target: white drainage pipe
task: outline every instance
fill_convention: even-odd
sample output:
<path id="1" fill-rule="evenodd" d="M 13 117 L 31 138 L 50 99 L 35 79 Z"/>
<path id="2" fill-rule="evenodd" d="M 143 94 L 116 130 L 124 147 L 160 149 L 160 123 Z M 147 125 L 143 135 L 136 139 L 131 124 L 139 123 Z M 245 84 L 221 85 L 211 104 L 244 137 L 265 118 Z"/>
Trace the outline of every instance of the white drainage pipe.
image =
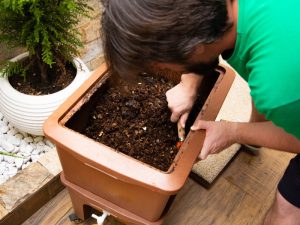
<path id="1" fill-rule="evenodd" d="M 101 216 L 96 216 L 98 215 L 92 214 L 92 216 L 95 220 L 96 218 L 97 224 L 98 225 L 102 225 L 105 220 L 107 217 L 107 216 L 111 215 L 107 212 L 105 211 L 104 210 Z"/>

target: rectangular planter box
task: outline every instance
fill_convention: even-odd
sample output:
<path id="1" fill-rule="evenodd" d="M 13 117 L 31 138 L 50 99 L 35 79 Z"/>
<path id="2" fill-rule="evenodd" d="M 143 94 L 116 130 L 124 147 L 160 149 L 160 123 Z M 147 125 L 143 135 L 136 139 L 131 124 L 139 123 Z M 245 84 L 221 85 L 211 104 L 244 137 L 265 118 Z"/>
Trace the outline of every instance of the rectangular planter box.
<path id="1" fill-rule="evenodd" d="M 44 125 L 45 136 L 55 143 L 62 166 L 63 170 L 61 177 L 62 181 L 68 188 L 76 215 L 83 220 L 88 217 L 90 213 L 84 205 L 90 206 L 101 211 L 104 210 L 123 221 L 134 224 L 161 224 L 163 217 L 177 192 L 182 188 L 201 149 L 205 135 L 205 131 L 190 132 L 182 146 L 169 170 L 166 173 L 143 163 L 124 154 L 120 153 L 77 132 L 64 126 L 72 117 L 104 82 L 108 76 L 106 72 L 106 66 L 102 65 L 101 67 L 94 71 L 90 78 L 57 110 L 51 115 Z M 214 120 L 218 113 L 234 79 L 234 72 L 225 65 L 219 68 L 220 74 L 218 78 L 198 116 L 200 118 L 206 120 Z M 84 120 L 84 116 L 78 120 Z"/>

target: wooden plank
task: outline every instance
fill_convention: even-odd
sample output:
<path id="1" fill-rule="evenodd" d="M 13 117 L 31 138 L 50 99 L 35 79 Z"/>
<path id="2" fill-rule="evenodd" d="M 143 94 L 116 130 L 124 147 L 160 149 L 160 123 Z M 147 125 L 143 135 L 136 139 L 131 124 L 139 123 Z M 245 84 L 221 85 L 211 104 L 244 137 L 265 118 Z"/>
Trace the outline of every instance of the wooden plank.
<path id="1" fill-rule="evenodd" d="M 260 151 L 259 155 L 254 156 L 241 152 L 241 157 L 238 157 L 235 162 L 235 166 L 231 168 L 225 172 L 223 178 L 227 180 L 261 202 L 277 187 L 277 184 L 289 162 L 290 158 L 294 157 L 294 154 L 286 153 L 278 151 L 268 149 L 264 148 L 264 149 Z"/>
<path id="2" fill-rule="evenodd" d="M 263 220 L 264 220 L 265 216 L 267 212 L 271 206 L 273 202 L 275 197 L 276 190 L 274 187 L 274 189 L 265 200 L 261 205 L 259 212 L 256 214 L 254 219 L 251 225 L 261 225 Z"/>
<path id="3" fill-rule="evenodd" d="M 190 180 L 189 180 L 184 188 L 183 192 L 180 192 L 175 200 L 173 207 L 170 212 L 167 216 L 165 222 L 166 225 L 181 224 L 203 224 L 207 225 L 212 224 L 225 224 L 232 210 L 239 201 L 244 197 L 245 193 L 240 191 L 237 187 L 233 186 L 227 181 L 223 179 L 219 179 L 211 189 L 207 190 Z"/>
<path id="4" fill-rule="evenodd" d="M 60 225 L 74 225 L 74 222 L 69 221 L 69 215 L 73 213 L 74 213 L 72 206 L 71 200 L 68 194 L 67 189 L 65 189 L 59 193 L 52 201 L 50 201 L 25 222 L 21 225 L 38 225 L 42 224 L 53 225 L 51 224 Z M 104 225 L 121 225 L 123 224 L 119 222 L 112 217 L 108 217 Z M 96 224 L 95 220 L 96 219 L 90 218 L 79 224 L 84 225 L 89 225 Z"/>
<path id="5" fill-rule="evenodd" d="M 47 202 L 53 198 L 60 192 L 63 188 L 64 187 L 60 181 L 60 179 L 59 175 L 58 175 L 54 177 L 47 183 L 36 192 L 26 199 L 11 212 L 1 219 L 0 224 L 2 225 L 21 224 L 32 215 Z"/>
<path id="6" fill-rule="evenodd" d="M 42 224 L 53 224 L 54 221 L 61 221 L 66 215 L 71 208 L 72 210 L 72 205 L 68 194 L 66 189 L 65 189 L 59 193 L 53 200 L 49 202 L 36 213 L 25 222 L 24 221 L 23 225 Z M 49 213 L 48 209 L 51 209 L 51 213 Z"/>

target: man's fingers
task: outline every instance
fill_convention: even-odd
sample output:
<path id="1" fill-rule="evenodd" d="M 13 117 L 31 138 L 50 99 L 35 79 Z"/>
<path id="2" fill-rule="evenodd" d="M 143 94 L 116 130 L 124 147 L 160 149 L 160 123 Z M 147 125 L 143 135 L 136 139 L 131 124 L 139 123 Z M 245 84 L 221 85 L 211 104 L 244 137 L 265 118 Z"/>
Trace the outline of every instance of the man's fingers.
<path id="1" fill-rule="evenodd" d="M 210 152 L 209 153 L 210 148 L 209 148 L 210 146 L 208 145 L 207 136 L 206 136 L 200 153 L 199 157 L 201 160 L 205 160 L 209 154 Z M 206 130 L 208 127 L 210 122 L 208 121 L 200 120 L 199 120 L 195 121 L 195 122 L 191 128 L 191 130 L 198 130 L 202 129 Z"/>
<path id="2" fill-rule="evenodd" d="M 194 130 L 206 129 L 207 129 L 207 128 L 209 124 L 209 122 L 207 121 L 201 120 L 197 120 L 197 122 L 196 120 L 192 126 L 191 125 L 191 130 L 196 131 Z"/>
<path id="3" fill-rule="evenodd" d="M 209 153 L 209 149 L 207 144 L 205 143 L 208 143 L 204 141 L 203 146 L 200 153 L 199 157 L 201 160 L 205 160 L 207 157 Z"/>
<path id="4" fill-rule="evenodd" d="M 182 114 L 179 120 L 180 120 L 180 123 L 181 127 L 185 128 L 185 126 L 189 113 L 190 112 L 185 112 L 187 113 Z"/>
<path id="5" fill-rule="evenodd" d="M 177 122 L 179 120 L 180 116 L 180 114 L 178 113 L 172 113 L 171 118 L 170 117 L 171 122 Z"/>

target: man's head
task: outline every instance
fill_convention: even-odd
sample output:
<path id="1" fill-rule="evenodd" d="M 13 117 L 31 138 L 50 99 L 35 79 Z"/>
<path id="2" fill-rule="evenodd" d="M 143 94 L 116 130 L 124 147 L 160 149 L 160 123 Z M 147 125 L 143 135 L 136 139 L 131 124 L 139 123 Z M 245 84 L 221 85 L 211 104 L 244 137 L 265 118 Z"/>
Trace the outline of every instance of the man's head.
<path id="1" fill-rule="evenodd" d="M 227 16 L 226 0 L 119 0 L 103 0 L 104 10 L 102 21 L 102 32 L 105 56 L 111 70 L 121 75 L 126 74 L 131 71 L 142 72 L 140 71 L 154 70 L 149 67 L 165 63 L 181 65 L 188 72 L 194 72 L 201 73 L 211 69 L 216 64 L 217 56 L 203 61 L 192 60 L 192 57 L 197 49 L 197 46 L 204 44 L 210 44 L 218 40 L 230 27 Z"/>

